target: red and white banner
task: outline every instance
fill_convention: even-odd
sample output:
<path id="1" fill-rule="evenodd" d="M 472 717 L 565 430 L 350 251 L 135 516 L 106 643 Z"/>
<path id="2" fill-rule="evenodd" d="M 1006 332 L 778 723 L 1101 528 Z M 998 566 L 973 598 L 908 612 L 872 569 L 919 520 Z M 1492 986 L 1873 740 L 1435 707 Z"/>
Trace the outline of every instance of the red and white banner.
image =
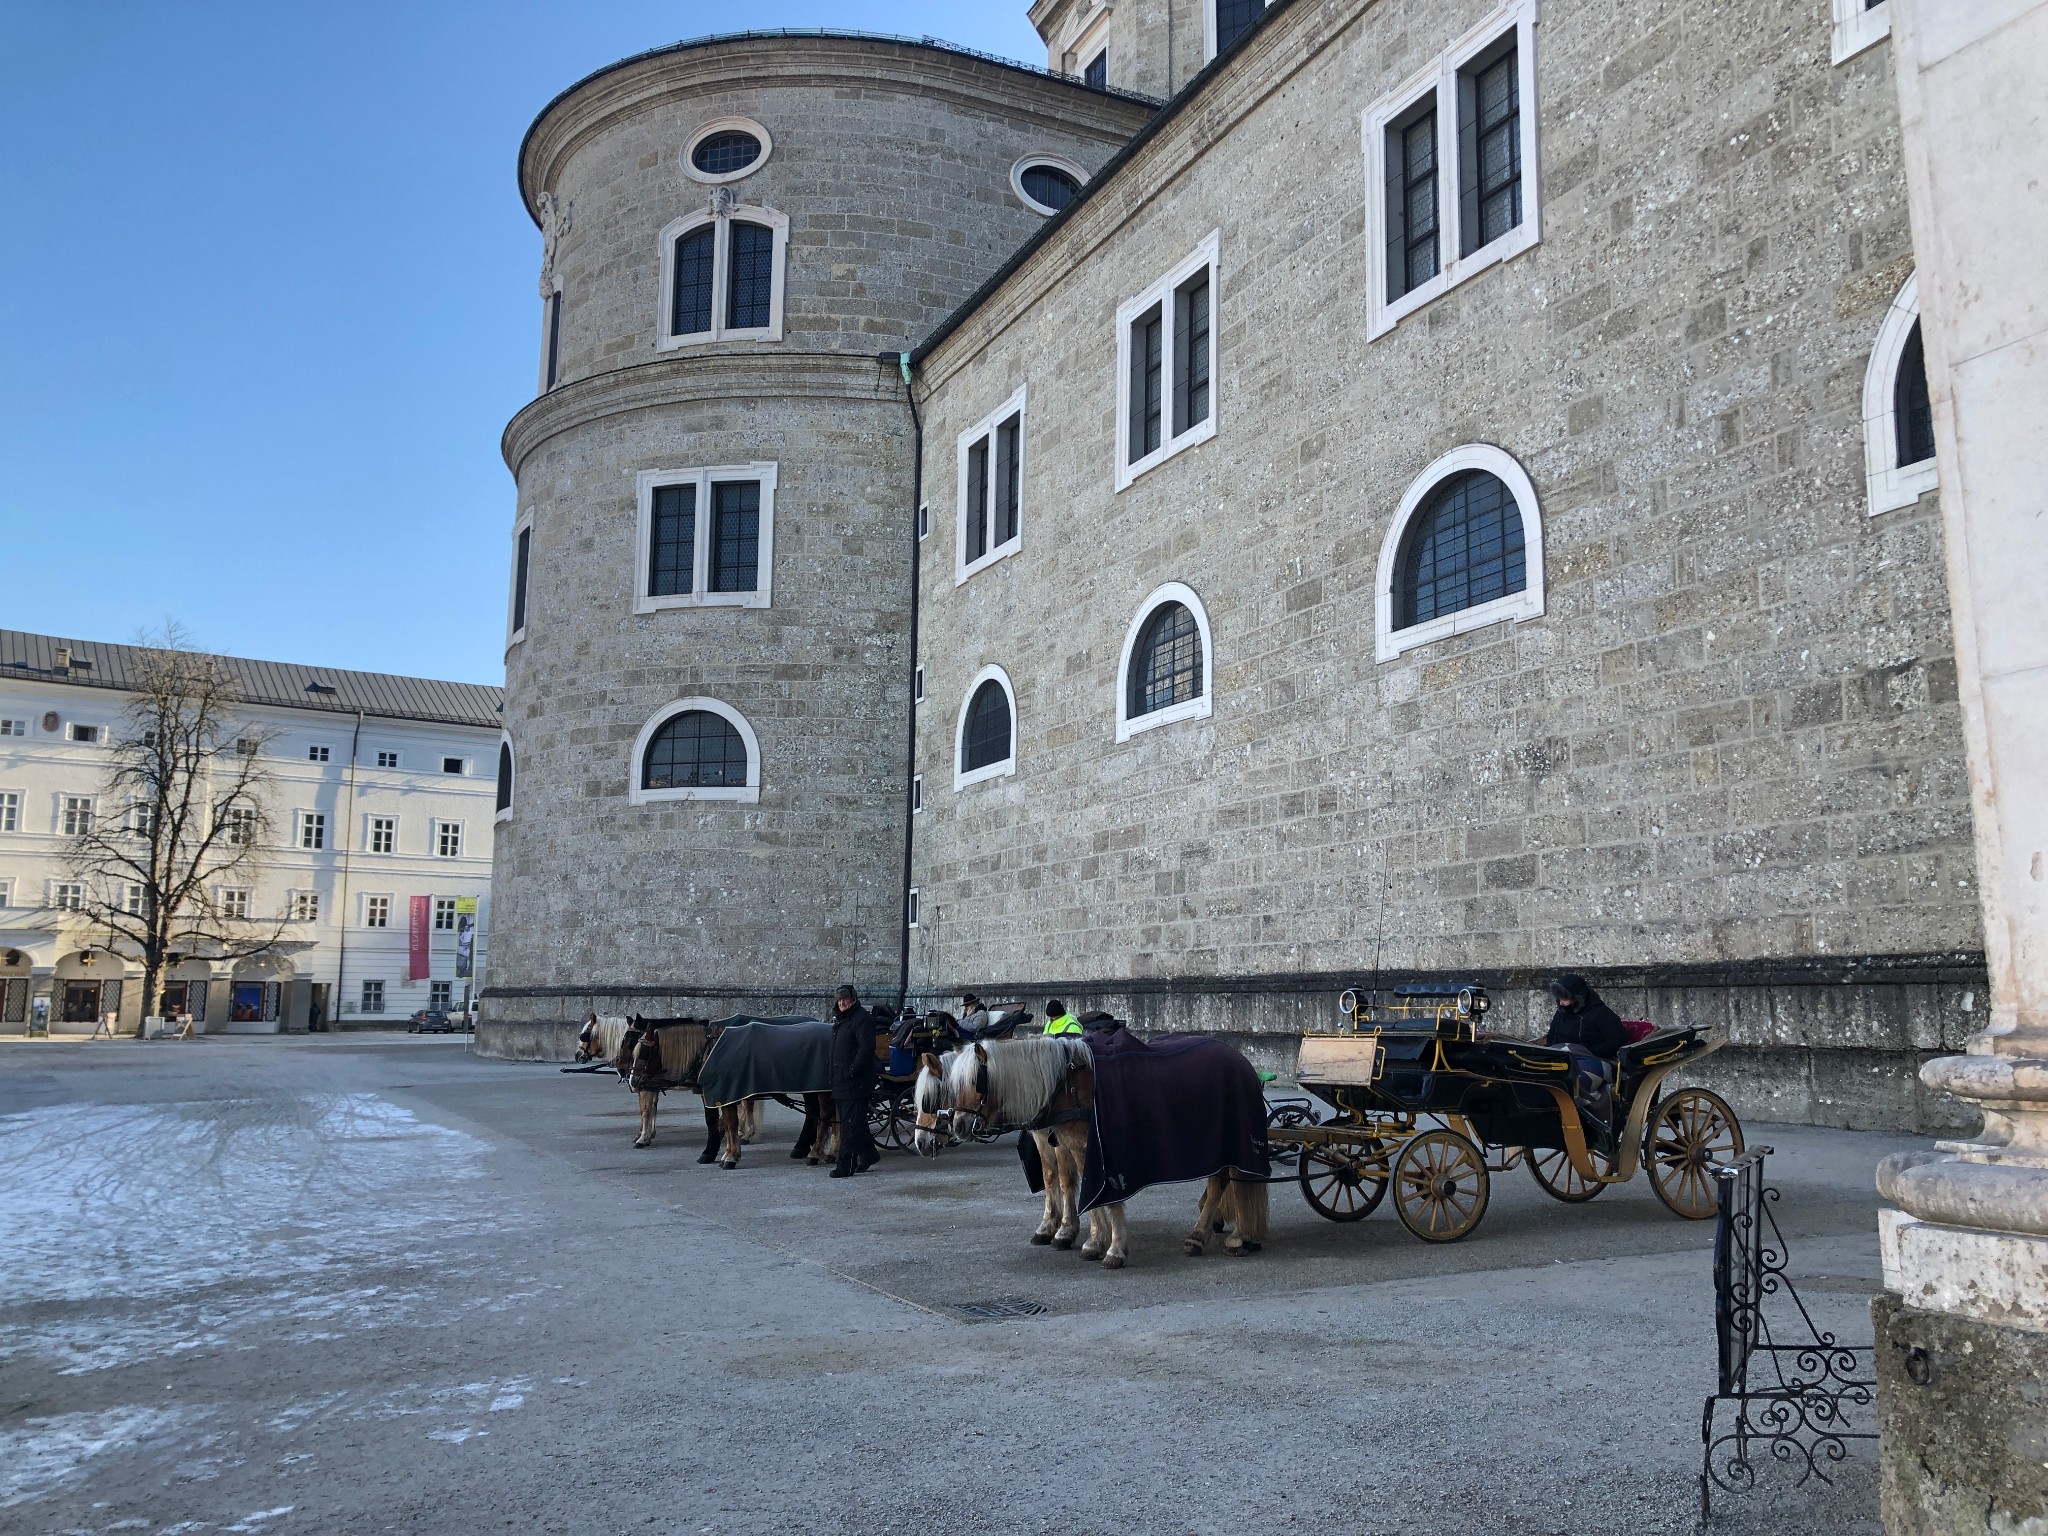
<path id="1" fill-rule="evenodd" d="M 430 975 L 430 897 L 422 895 L 410 896 L 409 927 L 409 975 L 412 980 L 428 979 Z"/>

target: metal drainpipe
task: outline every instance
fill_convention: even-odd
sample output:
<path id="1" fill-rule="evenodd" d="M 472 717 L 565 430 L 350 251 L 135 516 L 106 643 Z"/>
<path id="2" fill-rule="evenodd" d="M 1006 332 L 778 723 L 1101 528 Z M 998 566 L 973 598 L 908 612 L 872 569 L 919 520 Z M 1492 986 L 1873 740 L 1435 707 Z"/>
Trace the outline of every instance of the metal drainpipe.
<path id="1" fill-rule="evenodd" d="M 358 707 L 350 752 L 345 813 L 340 831 L 343 838 L 340 902 L 337 914 L 340 924 L 336 977 L 329 1018 L 323 1021 L 323 1030 L 330 1030 L 340 1017 L 344 1003 L 347 909 L 353 837 L 353 808 L 361 726 L 364 712 Z"/>
<path id="2" fill-rule="evenodd" d="M 913 479 L 910 520 L 911 550 L 910 572 L 908 710 L 901 897 L 899 904 L 900 931 L 898 1009 L 907 1002 L 911 943 L 909 900 L 913 872 L 914 784 L 916 772 L 916 735 L 918 703 L 916 697 L 920 604 L 920 542 L 918 523 L 921 495 L 923 436 L 921 417 L 914 397 L 910 353 L 900 351 L 892 356 L 899 368 L 913 427 Z M 880 359 L 889 360 L 892 354 L 883 353 Z"/>

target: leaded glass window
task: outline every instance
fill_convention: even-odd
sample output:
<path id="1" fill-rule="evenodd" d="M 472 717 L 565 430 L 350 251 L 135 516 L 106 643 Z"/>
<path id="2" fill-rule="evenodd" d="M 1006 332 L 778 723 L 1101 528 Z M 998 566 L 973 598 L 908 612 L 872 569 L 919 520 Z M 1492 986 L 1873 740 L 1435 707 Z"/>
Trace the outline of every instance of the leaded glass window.
<path id="1" fill-rule="evenodd" d="M 1214 0 L 1216 22 L 1216 51 L 1219 55 L 1230 48 L 1259 18 L 1265 7 L 1265 0 Z"/>
<path id="2" fill-rule="evenodd" d="M 1041 206 L 1057 211 L 1066 207 L 1079 193 L 1079 183 L 1067 172 L 1051 165 L 1036 164 L 1026 167 L 1022 172 L 1019 179 L 1025 195 Z"/>
<path id="3" fill-rule="evenodd" d="M 532 529 L 530 524 L 520 530 L 516 542 L 512 629 L 515 634 L 524 630 L 526 624 Z"/>
<path id="4" fill-rule="evenodd" d="M 1402 125 L 1388 128 L 1386 147 L 1387 249 L 1388 303 L 1394 301 L 1435 277 L 1439 270 L 1436 115 L 1433 95 L 1419 112 Z"/>
<path id="5" fill-rule="evenodd" d="M 768 226 L 733 219 L 730 225 L 730 240 L 727 327 L 734 330 L 767 328 L 771 323 L 774 233 Z"/>
<path id="6" fill-rule="evenodd" d="M 1210 348 L 1210 286 L 1207 268 L 1175 292 L 1173 432 L 1176 437 L 1208 418 L 1209 408 Z"/>
<path id="7" fill-rule="evenodd" d="M 744 740 L 729 721 L 707 710 L 686 710 L 661 724 L 646 748 L 642 767 L 642 788 L 648 790 L 746 787 L 748 774 L 748 757 Z"/>
<path id="8" fill-rule="evenodd" d="M 753 134 L 738 130 L 723 130 L 707 136 L 698 142 L 692 151 L 691 162 L 697 170 L 707 175 L 728 175 L 752 165 L 760 156 L 761 143 Z"/>
<path id="9" fill-rule="evenodd" d="M 1495 475 L 1475 469 L 1448 478 L 1430 495 L 1407 537 L 1397 573 L 1397 628 L 1405 628 L 1525 590 L 1525 548 L 1520 510 L 1509 488 Z"/>
<path id="10" fill-rule="evenodd" d="M 513 791 L 513 760 L 509 743 L 501 742 L 498 759 L 495 810 L 504 811 L 511 807 Z"/>
<path id="11" fill-rule="evenodd" d="M 714 592 L 745 592 L 757 589 L 760 521 L 760 485 L 758 481 L 715 482 L 712 487 L 713 518 L 709 589 Z"/>
<path id="12" fill-rule="evenodd" d="M 1132 654 L 1127 681 L 1126 715 L 1132 719 L 1202 697 L 1205 682 L 1200 632 L 1192 611 L 1180 602 L 1168 602 L 1156 609 L 1144 624 Z"/>
<path id="13" fill-rule="evenodd" d="M 696 509 L 696 484 L 657 486 L 653 493 L 648 566 L 650 596 L 688 595 L 693 589 Z"/>
<path id="14" fill-rule="evenodd" d="M 1011 756 L 1012 724 L 1007 694 L 996 680 L 990 679 L 981 684 L 970 701 L 962 751 L 961 772 L 969 772 L 1003 762 Z"/>
<path id="15" fill-rule="evenodd" d="M 1096 54 L 1094 58 L 1086 65 L 1084 73 L 1084 84 L 1093 89 L 1101 90 L 1107 88 L 1107 50 L 1105 49 Z"/>
<path id="16" fill-rule="evenodd" d="M 1511 46 L 1490 63 L 1460 77 L 1460 119 L 1461 254 L 1468 255 L 1506 234 L 1522 219 L 1518 52 Z"/>
<path id="17" fill-rule="evenodd" d="M 710 331 L 712 326 L 713 277 L 716 224 L 707 224 L 691 230 L 676 239 L 674 258 L 671 335 L 692 335 Z"/>
<path id="18" fill-rule="evenodd" d="M 966 561 L 970 564 L 987 554 L 989 525 L 988 508 L 988 438 L 982 438 L 969 445 L 967 461 Z"/>
<path id="19" fill-rule="evenodd" d="M 1131 332 L 1129 406 L 1129 461 L 1135 463 L 1160 447 L 1161 419 L 1163 324 L 1160 306 L 1154 306 L 1133 323 Z"/>
<path id="20" fill-rule="evenodd" d="M 1893 405 L 1898 468 L 1902 468 L 1920 463 L 1936 456 L 1929 389 L 1926 371 L 1920 321 L 1915 320 L 1902 350 L 1894 381 Z"/>
<path id="21" fill-rule="evenodd" d="M 997 427 L 995 435 L 995 463 L 993 489 L 995 508 L 995 542 L 999 546 L 1017 538 L 1019 532 L 1021 479 L 1020 456 L 1021 416 L 1012 416 Z"/>

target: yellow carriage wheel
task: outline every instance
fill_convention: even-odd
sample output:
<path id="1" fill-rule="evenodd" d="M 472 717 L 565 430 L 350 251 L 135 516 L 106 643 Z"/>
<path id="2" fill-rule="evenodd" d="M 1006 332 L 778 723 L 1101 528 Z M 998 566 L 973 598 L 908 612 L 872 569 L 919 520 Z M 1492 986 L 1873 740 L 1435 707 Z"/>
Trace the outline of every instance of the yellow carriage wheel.
<path id="1" fill-rule="evenodd" d="M 1716 1189 L 1711 1169 L 1740 1155 L 1745 1147 L 1738 1119 L 1724 1100 L 1710 1091 L 1696 1087 L 1679 1090 L 1659 1106 L 1646 1132 L 1644 1157 L 1656 1194 L 1674 1213 L 1692 1220 L 1712 1217 L 1717 1211 Z"/>
<path id="2" fill-rule="evenodd" d="M 1360 1221 L 1375 1209 L 1385 1195 L 1389 1178 L 1384 1148 L 1375 1138 L 1350 1146 L 1307 1144 L 1302 1149 L 1297 1177 L 1305 1200 L 1319 1215 L 1336 1222 Z"/>
<path id="3" fill-rule="evenodd" d="M 1563 1149 L 1525 1149 L 1527 1165 L 1534 1180 L 1545 1193 L 1560 1201 L 1568 1203 L 1582 1203 L 1598 1196 L 1607 1185 L 1582 1178 Z"/>
<path id="4" fill-rule="evenodd" d="M 1449 1130 L 1431 1130 L 1409 1138 L 1394 1161 L 1392 1173 L 1396 1212 L 1403 1223 L 1415 1236 L 1429 1242 L 1447 1242 L 1463 1238 L 1476 1228 L 1487 1207 L 1490 1182 L 1483 1154 L 1469 1139 Z"/>

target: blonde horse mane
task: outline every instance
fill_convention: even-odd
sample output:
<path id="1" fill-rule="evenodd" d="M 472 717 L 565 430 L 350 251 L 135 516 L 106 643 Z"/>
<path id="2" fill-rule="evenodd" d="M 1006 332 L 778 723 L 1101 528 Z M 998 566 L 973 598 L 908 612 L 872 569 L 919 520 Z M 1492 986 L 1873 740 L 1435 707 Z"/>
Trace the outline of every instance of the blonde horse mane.
<path id="1" fill-rule="evenodd" d="M 1092 1058 L 1085 1044 L 1073 1038 L 1055 1036 L 983 1043 L 989 1075 L 984 1117 L 993 1122 L 1028 1123 L 1044 1111 L 1074 1069 L 1088 1065 Z M 974 1093 L 979 1062 L 972 1048 L 948 1053 L 941 1061 L 948 1097 L 956 1104 Z"/>

